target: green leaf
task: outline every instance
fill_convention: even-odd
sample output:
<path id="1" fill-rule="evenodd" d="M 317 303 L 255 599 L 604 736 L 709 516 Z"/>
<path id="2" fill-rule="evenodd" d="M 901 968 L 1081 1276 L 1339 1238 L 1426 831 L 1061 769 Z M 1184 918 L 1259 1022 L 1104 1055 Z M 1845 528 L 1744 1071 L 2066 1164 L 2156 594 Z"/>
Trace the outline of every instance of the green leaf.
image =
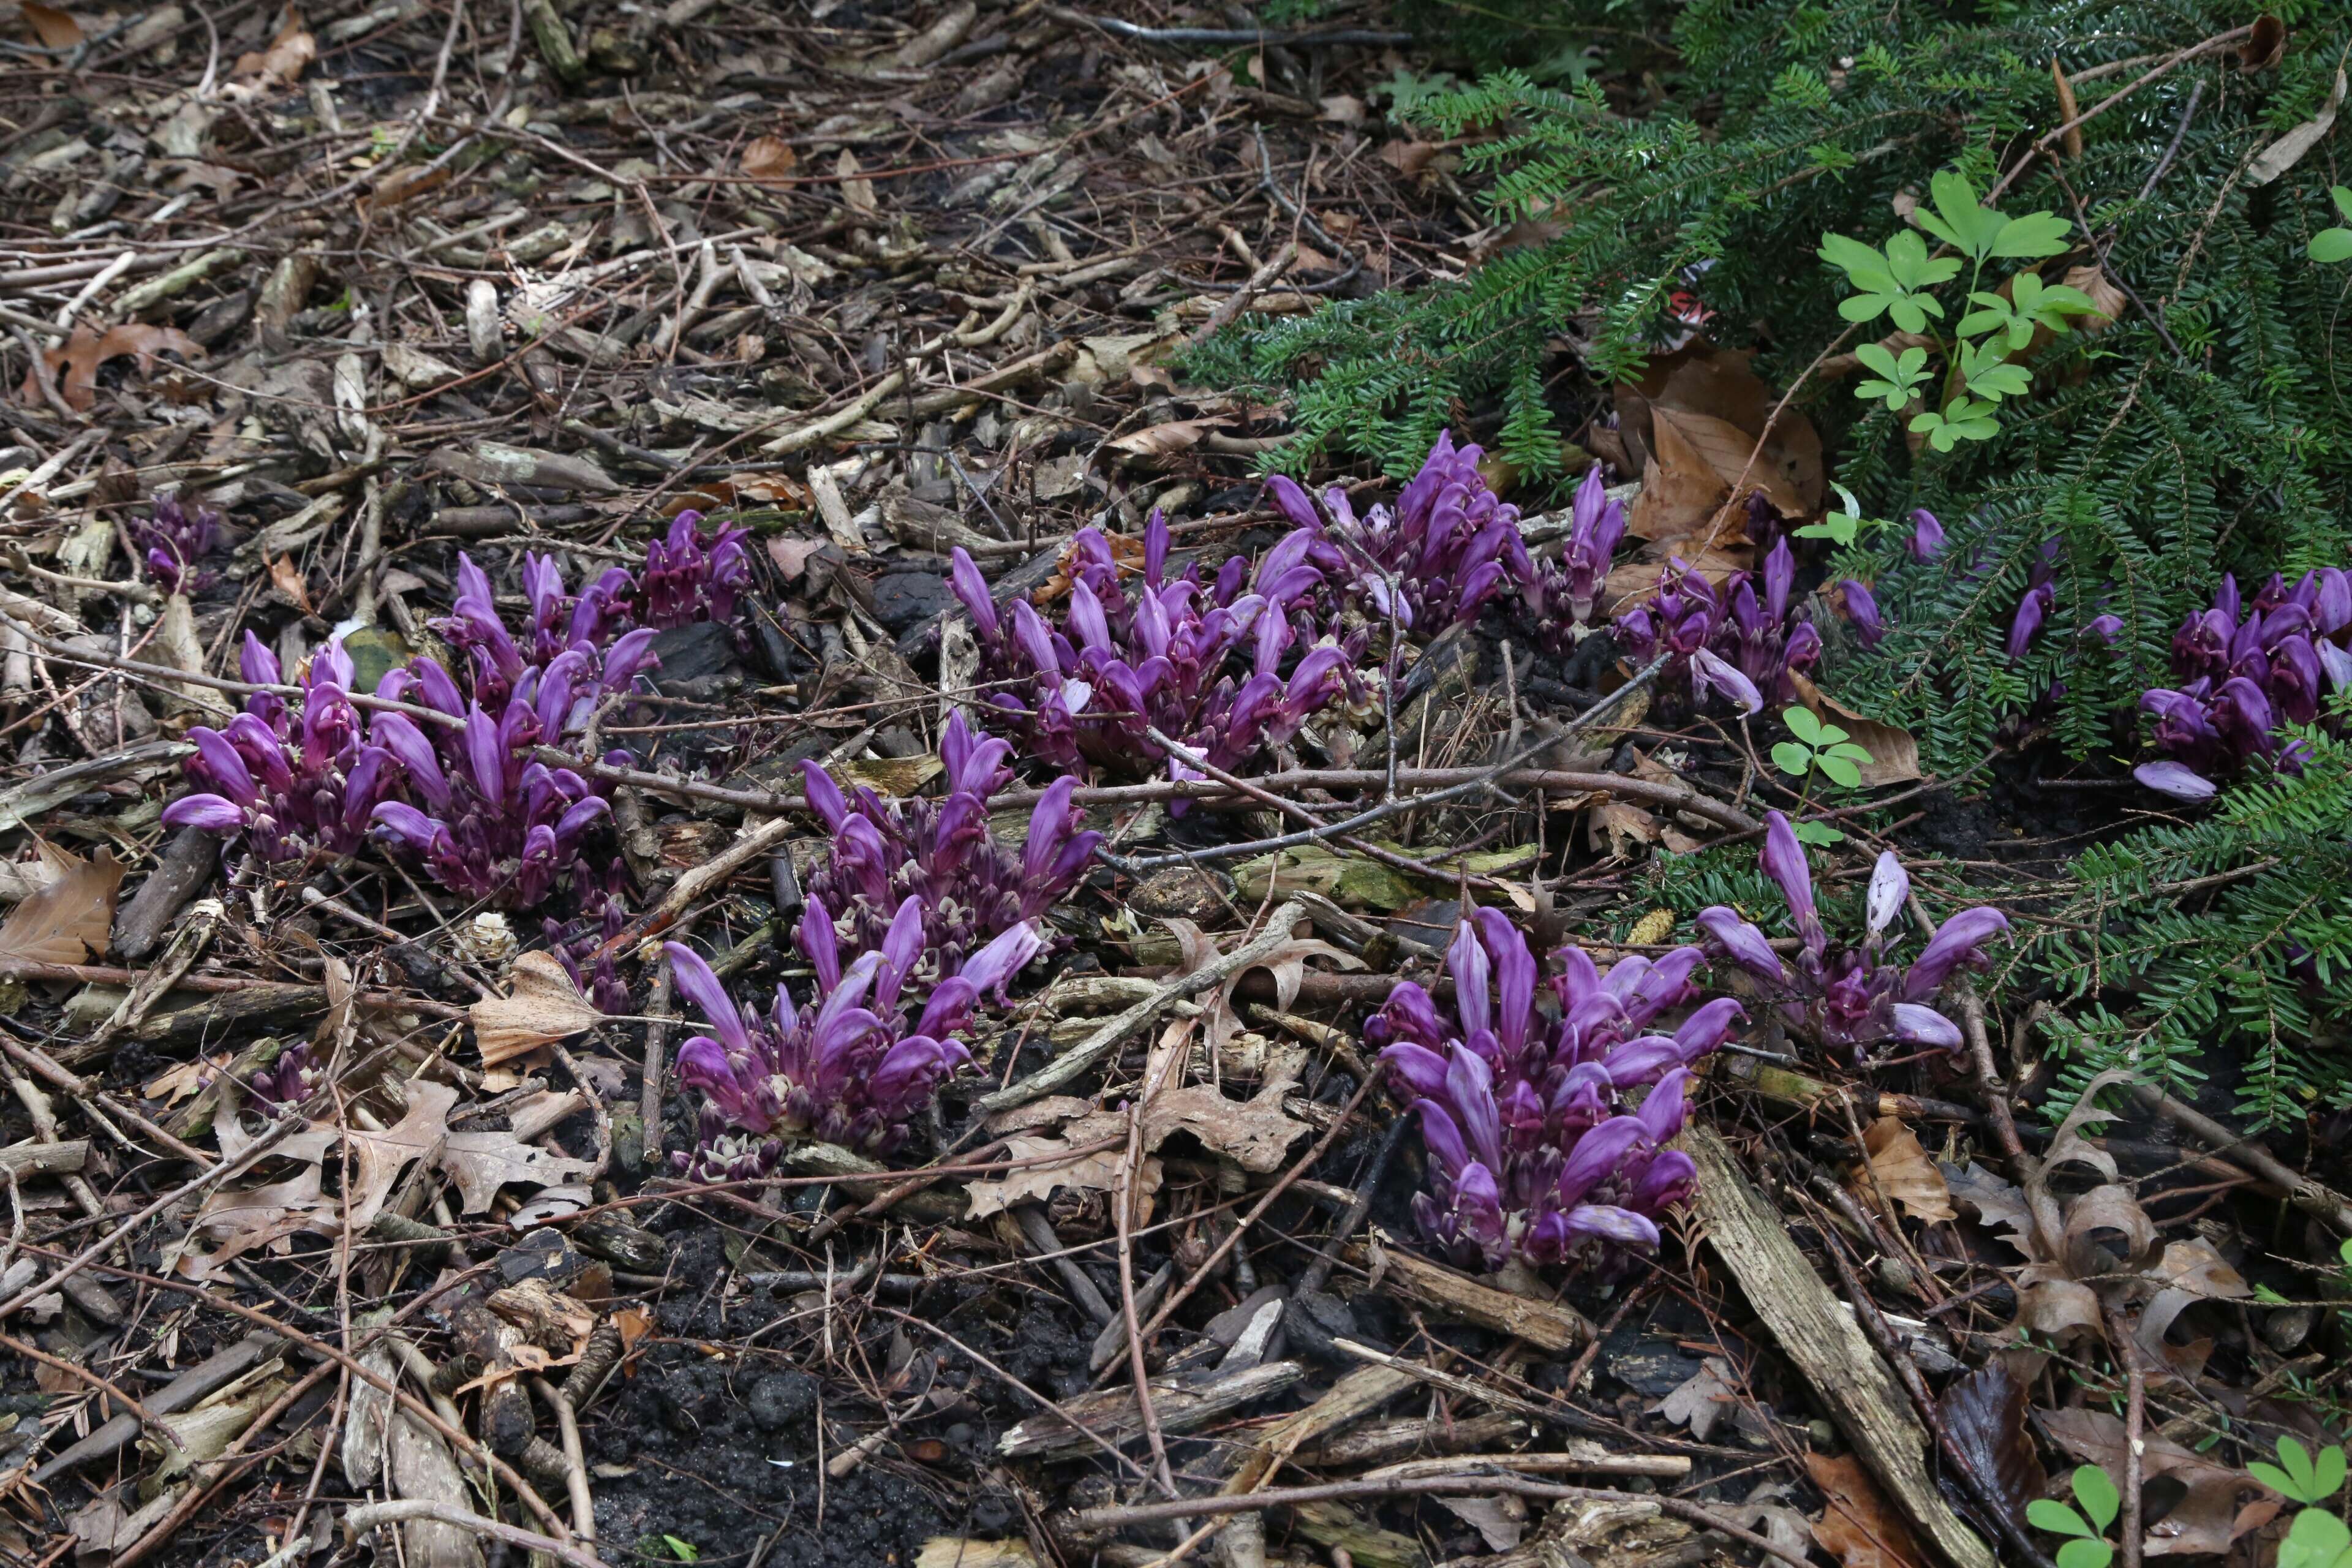
<path id="1" fill-rule="evenodd" d="M 1893 281 L 1887 258 L 1874 247 L 1848 237 L 1825 232 L 1818 253 L 1824 260 L 1844 271 L 1851 279 L 1860 273 L 1872 274 L 1891 285 Z M 1865 287 L 1857 279 L 1857 287 Z"/>
<path id="2" fill-rule="evenodd" d="M 2058 1568 L 2106 1568 L 2113 1556 L 2113 1548 L 2104 1541 L 2089 1540 L 2070 1541 L 2061 1546 L 2054 1558 Z"/>
<path id="3" fill-rule="evenodd" d="M 1873 293 L 1857 293 L 1841 300 L 1838 307 L 1840 315 L 1846 321 L 1858 323 L 1868 321 L 1885 312 L 1895 301 L 1891 295 Z"/>
<path id="4" fill-rule="evenodd" d="M 1810 821 L 1794 824 L 1794 831 L 1800 841 L 1807 845 L 1824 847 L 1843 842 L 1847 837 L 1843 832 L 1824 823 Z"/>
<path id="5" fill-rule="evenodd" d="M 2352 1531 L 2343 1521 L 2321 1510 L 2309 1508 L 2297 1515 L 2285 1539 L 2282 1542 L 2277 1560 L 2278 1568 L 2338 1568 L 2352 1558 Z"/>
<path id="6" fill-rule="evenodd" d="M 2339 1256 L 2347 1268 L 2352 1268 L 2352 1238 L 2347 1238 L 2342 1245 L 2339 1250 Z"/>
<path id="7" fill-rule="evenodd" d="M 1815 745 L 1835 750 L 1837 743 L 1846 741 L 1849 737 L 1848 731 L 1835 725 L 1823 722 L 1820 724 L 1817 733 L 1811 739 Z"/>
<path id="8" fill-rule="evenodd" d="M 2352 220 L 2352 188 L 2342 186 L 2333 186 L 2330 192 L 2331 198 L 2341 215 L 2348 220 Z"/>
<path id="9" fill-rule="evenodd" d="M 1925 205 L 1915 210 L 1914 217 L 1923 228 L 1979 262 L 1990 254 L 2007 222 L 1999 213 L 1981 207 L 1971 182 L 1956 171 L 1943 171 L 1931 180 L 1932 211 Z"/>
<path id="10" fill-rule="evenodd" d="M 1854 763 L 1843 756 L 1828 752 L 1815 754 L 1814 763 L 1819 772 L 1841 786 L 1848 788 L 1858 787 L 1861 782 L 1861 774 Z"/>
<path id="11" fill-rule="evenodd" d="M 1850 742 L 1843 742 L 1829 748 L 1826 754 L 1834 757 L 1844 758 L 1859 763 L 1868 763 L 1874 760 L 1872 753 L 1860 745 Z"/>
<path id="12" fill-rule="evenodd" d="M 2074 1509 L 2063 1503 L 2051 1499 L 2035 1499 L 2028 1503 L 2026 1512 L 2029 1522 L 2045 1531 L 2071 1536 L 2090 1537 L 2096 1533 Z"/>
<path id="13" fill-rule="evenodd" d="M 1959 261 L 1951 258 L 1931 258 L 1918 233 L 1906 229 L 1899 231 L 1888 240 L 1885 251 L 1887 268 L 1895 283 L 1907 291 L 1916 291 L 1950 279 L 1959 272 Z"/>
<path id="14" fill-rule="evenodd" d="M 2070 226 L 2066 221 L 2045 210 L 2005 221 L 1995 232 L 1987 254 L 2000 258 L 2037 258 L 2061 254 L 2069 247 Z"/>
<path id="15" fill-rule="evenodd" d="M 2083 1465 L 2074 1470 L 2071 1479 L 2072 1489 L 2084 1513 L 2099 1531 L 2103 1531 L 2116 1518 L 2120 1509 L 2120 1497 L 2115 1483 L 2102 1468 L 2094 1465 Z"/>
<path id="16" fill-rule="evenodd" d="M 699 1550 L 691 1543 L 675 1535 L 666 1534 L 661 1538 L 679 1562 L 690 1563 L 699 1562 Z"/>
<path id="17" fill-rule="evenodd" d="M 1820 743 L 1824 738 L 1824 729 L 1817 716 L 1802 706 L 1791 706 L 1784 710 L 1780 716 L 1784 724 L 1795 737 L 1810 743 Z"/>
<path id="18" fill-rule="evenodd" d="M 1780 742 L 1772 746 L 1770 753 L 1777 766 L 1793 776 L 1802 778 L 1811 770 L 1814 753 L 1801 744 L 1792 742 Z"/>
<path id="19" fill-rule="evenodd" d="M 2320 1499 L 2330 1498 L 2343 1488 L 2347 1475 L 2347 1457 L 2342 1447 L 2332 1445 L 2319 1451 L 2315 1468 L 2315 1488 Z"/>
<path id="20" fill-rule="evenodd" d="M 2313 261 L 2331 264 L 2352 258 L 2352 228 L 2331 227 L 2315 234 L 2307 247 L 2307 255 Z"/>
<path id="21" fill-rule="evenodd" d="M 1841 546 L 1850 546 L 1854 541 L 1861 520 L 1851 514 L 1827 514 L 1822 522 L 1802 526 L 1794 531 L 1796 537 L 1829 539 Z M 1890 411 L 1899 411 L 1894 404 L 1890 403 Z"/>

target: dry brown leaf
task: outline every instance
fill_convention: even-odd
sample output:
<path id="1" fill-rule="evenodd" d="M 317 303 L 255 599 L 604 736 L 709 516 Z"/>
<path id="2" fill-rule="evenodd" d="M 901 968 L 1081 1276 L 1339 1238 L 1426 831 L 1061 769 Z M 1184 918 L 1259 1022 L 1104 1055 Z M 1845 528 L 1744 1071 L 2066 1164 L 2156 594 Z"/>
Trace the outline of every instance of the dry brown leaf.
<path id="1" fill-rule="evenodd" d="M 1118 1144 L 1079 1154 L 1071 1152 L 1125 1133 L 1126 1117 L 1116 1112 L 1100 1112 L 1073 1121 L 1059 1136 L 1043 1133 L 1015 1135 L 1006 1140 L 1004 1154 L 1008 1161 L 1036 1161 L 1010 1170 L 1003 1177 L 977 1179 L 965 1184 L 970 1199 L 967 1219 L 978 1219 L 1026 1202 L 1043 1202 L 1059 1190 L 1109 1193 L 1117 1186 L 1125 1150 Z M 1148 1157 L 1140 1163 L 1136 1187 L 1139 1214 L 1149 1215 L 1161 1183 L 1160 1162 Z"/>
<path id="2" fill-rule="evenodd" d="M 202 358 L 202 347 L 184 333 L 172 327 L 129 321 L 110 328 L 101 336 L 79 324 L 64 347 L 47 351 L 45 356 L 51 372 L 65 371 L 59 389 L 68 407 L 87 412 L 95 403 L 97 370 L 105 362 L 126 355 L 133 355 L 142 374 L 152 371 L 156 354 L 169 351 L 191 361 Z M 27 402 L 37 401 L 41 395 L 29 368 L 20 393 Z"/>
<path id="3" fill-rule="evenodd" d="M 584 1181 L 594 1167 L 589 1163 L 520 1142 L 510 1131 L 449 1132 L 433 1163 L 457 1185 L 461 1197 L 460 1214 L 472 1215 L 486 1211 L 500 1188 L 509 1183 L 545 1187 Z"/>
<path id="4" fill-rule="evenodd" d="M 797 166 L 798 154 L 789 143 L 777 137 L 763 135 L 747 144 L 740 154 L 740 166 L 744 174 L 759 180 L 780 180 L 792 174 Z"/>
<path id="5" fill-rule="evenodd" d="M 1729 1363 L 1720 1358 L 1709 1357 L 1704 1360 L 1699 1370 L 1648 1408 L 1650 1413 L 1663 1415 L 1672 1423 L 1687 1426 L 1695 1440 L 1705 1443 L 1721 1420 L 1736 1413 L 1738 1390 Z"/>
<path id="6" fill-rule="evenodd" d="M 1190 1132 L 1207 1148 L 1253 1173 L 1267 1174 L 1280 1168 L 1288 1148 L 1309 1131 L 1306 1124 L 1289 1118 L 1283 1110 L 1282 1101 L 1297 1086 L 1286 1079 L 1268 1083 L 1251 1100 L 1235 1102 L 1213 1085 L 1194 1085 L 1163 1092 L 1152 1100 L 1144 1118 L 1146 1148 L 1154 1149 L 1178 1130 Z"/>
<path id="7" fill-rule="evenodd" d="M 119 889 L 125 869 L 102 848 L 88 861 L 63 855 L 59 876 L 25 899 L 0 927 L 0 957 L 46 963 L 80 964 L 107 952 Z"/>
<path id="8" fill-rule="evenodd" d="M 2077 318 L 2074 327 L 2074 331 L 2089 334 L 2103 331 L 2119 320 L 2129 300 L 2120 287 L 2095 264 L 2086 264 L 2070 269 L 2063 274 L 2062 282 L 2084 293 L 2097 308 L 2096 313 Z"/>
<path id="9" fill-rule="evenodd" d="M 1881 1194 L 1910 1216 L 1932 1223 L 1958 1218 L 1945 1179 L 1911 1129 L 1895 1116 L 1881 1117 L 1864 1131 L 1864 1139 L 1869 1168 L 1867 1178 L 1857 1167 L 1849 1184 L 1866 1202 L 1874 1202 Z"/>
<path id="10" fill-rule="evenodd" d="M 2144 1437 L 2143 1473 L 2149 1479 L 2168 1476 L 2187 1489 L 2179 1501 L 2146 1531 L 2147 1555 L 2216 1555 L 2228 1552 L 2234 1539 L 2269 1521 L 2279 1507 L 2248 1477 L 2152 1433 Z M 2035 1414 L 2034 1419 L 2047 1436 L 2080 1461 L 2096 1464 L 2116 1477 L 2125 1473 L 2125 1422 L 2104 1411 L 2077 1407 Z"/>
<path id="11" fill-rule="evenodd" d="M 862 165 L 852 150 L 844 147 L 836 159 L 835 171 L 845 203 L 857 216 L 869 218 L 879 215 L 878 200 L 872 181 L 862 177 Z"/>
<path id="12" fill-rule="evenodd" d="M 1178 454 L 1192 448 L 1212 431 L 1224 428 L 1234 421 L 1223 416 L 1167 422 L 1128 434 L 1108 443 L 1116 450 L 1136 457 L 1159 458 Z"/>
<path id="13" fill-rule="evenodd" d="M 532 951 L 517 958 L 509 976 L 509 995 L 504 998 L 486 997 L 468 1008 L 484 1066 L 494 1066 L 592 1028 L 603 1021 L 604 1014 L 577 989 L 560 962 L 551 953 Z"/>
<path id="14" fill-rule="evenodd" d="M 304 575 L 289 555 L 281 555 L 268 565 L 273 586 L 299 611 L 307 615 L 312 613 Z"/>
<path id="15" fill-rule="evenodd" d="M 1927 1568 L 1927 1560 L 1903 1519 L 1895 1511 L 1858 1460 L 1849 1454 L 1832 1457 L 1815 1452 L 1806 1454 L 1807 1471 L 1826 1500 L 1823 1514 L 1812 1526 L 1812 1534 L 1821 1546 L 1847 1568 Z"/>
<path id="16" fill-rule="evenodd" d="M 214 1075 L 229 1066 L 234 1059 L 234 1053 L 223 1052 L 209 1058 L 201 1056 L 175 1065 L 145 1083 L 141 1090 L 143 1100 L 169 1108 L 200 1091 Z"/>
<path id="17" fill-rule="evenodd" d="M 1613 859 L 1625 860 L 1635 858 L 1640 849 L 1660 839 L 1662 828 L 1657 816 L 1639 805 L 1612 798 L 1600 801 L 1591 808 L 1588 820 L 1588 847 Z"/>
<path id="18" fill-rule="evenodd" d="M 1390 141 L 1381 146 L 1377 156 L 1408 179 L 1416 179 L 1425 172 L 1444 148 L 1443 143 L 1397 139 Z"/>
<path id="19" fill-rule="evenodd" d="M 299 17 L 289 14 L 288 21 L 265 51 L 247 53 L 239 58 L 230 73 L 234 79 L 253 79 L 263 85 L 294 83 L 317 57 L 315 38 L 304 28 Z"/>
<path id="20" fill-rule="evenodd" d="M 1973 1162 L 1964 1167 L 1945 1163 L 1938 1166 L 1951 1195 L 1960 1204 L 1974 1210 L 1979 1221 L 1989 1228 L 2003 1232 L 2003 1238 L 2021 1253 L 2031 1254 L 2032 1216 L 2022 1190 Z"/>
<path id="21" fill-rule="evenodd" d="M 68 50 L 84 42 L 84 34 L 73 17 L 63 10 L 32 0 L 20 0 L 20 14 L 44 47 L 55 50 Z"/>

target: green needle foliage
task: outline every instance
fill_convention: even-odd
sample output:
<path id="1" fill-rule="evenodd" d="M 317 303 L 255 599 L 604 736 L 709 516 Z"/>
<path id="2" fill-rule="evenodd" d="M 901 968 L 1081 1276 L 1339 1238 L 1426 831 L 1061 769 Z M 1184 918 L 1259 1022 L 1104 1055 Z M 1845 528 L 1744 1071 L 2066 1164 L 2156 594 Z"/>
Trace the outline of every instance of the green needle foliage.
<path id="1" fill-rule="evenodd" d="M 1300 436 L 1272 460 L 1288 468 L 1346 451 L 1411 472 L 1442 427 L 1468 426 L 1538 484 L 1562 469 L 1562 442 L 1675 331 L 1669 299 L 1688 289 L 1714 311 L 1714 340 L 1759 352 L 1758 371 L 1796 395 L 1831 446 L 1834 474 L 1879 518 L 1926 506 L 1951 531 L 1951 549 L 1925 565 L 1902 558 L 1892 530 L 1840 549 L 1837 570 L 1870 583 L 1893 627 L 1876 650 L 1831 672 L 1843 700 L 1912 730 L 1939 770 L 1979 759 L 1997 736 L 2041 728 L 2081 755 L 2132 746 L 2137 692 L 2162 680 L 2171 632 L 2230 568 L 2250 580 L 2352 558 L 2352 377 L 2336 359 L 2352 320 L 2352 237 L 2334 199 L 2341 127 L 2272 180 L 2261 154 L 2322 110 L 2352 31 L 2352 9 L 2323 0 L 1704 0 L 1638 8 L 1610 1 L 1430 3 L 1437 37 L 1488 75 L 1396 100 L 1419 136 L 1452 139 L 1496 220 L 1544 237 L 1497 253 L 1456 283 L 1333 303 L 1307 317 L 1245 321 L 1194 353 L 1192 374 L 1291 399 Z M 2032 556 L 2057 540 L 2056 606 L 2021 658 L 2002 646 Z M 2173 54 L 2247 24 L 2266 8 L 2288 25 L 2284 58 L 2250 71 L 2226 44 L 2145 79 Z M 1519 68 L 1598 45 L 1605 69 L 1549 86 Z M 2052 60 L 2073 80 L 2082 152 L 2066 152 Z M 2114 648 L 2083 643 L 2081 628 L 2105 612 L 2126 623 Z M 1639 103 L 1604 94 L 1602 81 L 1644 83 Z"/>
<path id="2" fill-rule="evenodd" d="M 2234 1037 L 2247 1047 L 2240 1110 L 2257 1125 L 2299 1121 L 2317 1105 L 2352 1105 L 2352 1055 L 2341 1047 L 2352 1005 L 2352 748 L 2313 732 L 2303 774 L 2278 776 L 2226 791 L 2213 810 L 2184 826 L 2155 826 L 2079 857 L 2071 895 L 2041 940 L 2038 968 L 2063 1005 L 2048 1020 L 2070 1087 L 2106 1068 L 2128 1068 L 2174 1090 L 2193 1091 L 2217 1043 Z M 2074 1096 L 2061 1093 L 2052 1102 L 2063 1110 Z"/>

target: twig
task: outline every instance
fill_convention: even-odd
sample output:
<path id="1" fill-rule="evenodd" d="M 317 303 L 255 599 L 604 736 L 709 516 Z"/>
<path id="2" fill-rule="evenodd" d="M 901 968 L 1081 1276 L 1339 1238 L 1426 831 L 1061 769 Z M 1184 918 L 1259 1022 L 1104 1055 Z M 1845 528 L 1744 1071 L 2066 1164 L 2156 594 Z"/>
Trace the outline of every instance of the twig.
<path id="1" fill-rule="evenodd" d="M 347 1511 L 343 1521 L 347 1540 L 352 1543 L 379 1526 L 417 1520 L 429 1520 L 495 1540 L 530 1553 L 545 1553 L 579 1568 L 608 1568 L 594 1552 L 573 1542 L 560 1541 L 436 1500 L 413 1499 L 357 1505 Z"/>
<path id="2" fill-rule="evenodd" d="M 1311 1503 L 1503 1492 L 1538 1499 L 1601 1501 L 1657 1510 L 1711 1530 L 1797 1568 L 1811 1568 L 1802 1550 L 1792 1551 L 1728 1521 L 1709 1507 L 1664 1493 L 1639 1494 L 1531 1480 L 1507 1471 L 1490 1470 L 1443 1476 L 1399 1476 L 1187 1499 L 1179 1501 L 1112 1506 L 1080 1510 L 1072 1515 L 1073 1525 L 1087 1531 L 1113 1531 L 1194 1515 L 1225 1515 Z"/>

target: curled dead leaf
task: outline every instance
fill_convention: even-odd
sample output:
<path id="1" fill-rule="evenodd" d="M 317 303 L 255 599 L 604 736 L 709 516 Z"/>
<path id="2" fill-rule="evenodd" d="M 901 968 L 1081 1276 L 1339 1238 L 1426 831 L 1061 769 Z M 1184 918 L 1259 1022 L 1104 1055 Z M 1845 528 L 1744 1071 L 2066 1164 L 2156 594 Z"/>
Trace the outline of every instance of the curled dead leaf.
<path id="1" fill-rule="evenodd" d="M 509 997 L 485 997 L 468 1008 L 484 1066 L 493 1066 L 592 1028 L 603 1020 L 604 1014 L 580 992 L 562 964 L 551 952 L 536 952 L 522 954 L 512 966 Z"/>
<path id="2" fill-rule="evenodd" d="M 20 0 L 20 15 L 43 46 L 50 50 L 70 50 L 84 41 L 84 35 L 79 24 L 66 11 L 32 0 Z"/>
<path id="3" fill-rule="evenodd" d="M 25 898 L 0 928 L 0 958 L 47 963 L 81 964 L 92 954 L 104 954 L 109 945 L 117 897 L 125 869 L 103 848 L 88 860 L 59 854 L 58 876 Z"/>
<path id="4" fill-rule="evenodd" d="M 744 174 L 759 180 L 780 180 L 792 174 L 797 166 L 798 154 L 788 142 L 771 135 L 763 135 L 753 140 L 745 146 L 740 159 L 740 167 Z"/>
<path id="5" fill-rule="evenodd" d="M 1849 1184 L 1864 1203 L 1874 1203 L 1880 1195 L 1912 1217 L 1933 1223 L 1958 1218 L 1945 1179 L 1911 1129 L 1895 1117 L 1886 1115 L 1864 1130 L 1864 1139 L 1868 1167 L 1866 1174 L 1858 1166 Z"/>
<path id="6" fill-rule="evenodd" d="M 247 53 L 237 59 L 231 73 L 233 79 L 251 80 L 261 86 L 293 84 L 318 57 L 315 39 L 303 26 L 299 17 L 289 12 L 287 22 L 265 50 Z"/>

